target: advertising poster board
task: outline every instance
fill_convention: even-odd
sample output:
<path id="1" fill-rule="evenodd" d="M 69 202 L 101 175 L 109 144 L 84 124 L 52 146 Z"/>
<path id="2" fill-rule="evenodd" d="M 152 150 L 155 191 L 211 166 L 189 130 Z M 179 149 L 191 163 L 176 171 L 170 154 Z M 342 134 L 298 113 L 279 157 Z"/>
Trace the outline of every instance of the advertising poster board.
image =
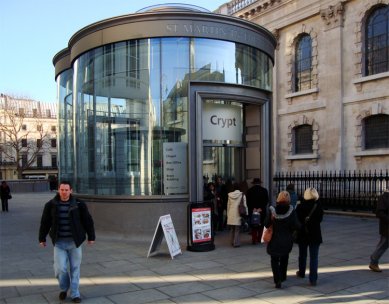
<path id="1" fill-rule="evenodd" d="M 207 242 L 211 241 L 212 236 L 211 221 L 211 208 L 207 207 L 203 208 L 193 208 L 192 211 L 192 234 L 193 232 L 192 238 L 194 243 Z"/>
<path id="2" fill-rule="evenodd" d="M 151 243 L 147 257 L 148 257 L 156 253 L 161 243 L 164 236 L 172 259 L 177 255 L 182 253 L 178 240 L 174 227 L 170 214 L 160 217 L 155 231 L 153 239 Z"/>
<path id="3" fill-rule="evenodd" d="M 188 208 L 188 223 L 187 242 L 188 240 L 187 250 L 192 251 L 209 251 L 215 249 L 214 241 L 213 222 L 212 216 L 213 212 L 213 204 L 206 201 L 204 202 L 189 203 Z"/>

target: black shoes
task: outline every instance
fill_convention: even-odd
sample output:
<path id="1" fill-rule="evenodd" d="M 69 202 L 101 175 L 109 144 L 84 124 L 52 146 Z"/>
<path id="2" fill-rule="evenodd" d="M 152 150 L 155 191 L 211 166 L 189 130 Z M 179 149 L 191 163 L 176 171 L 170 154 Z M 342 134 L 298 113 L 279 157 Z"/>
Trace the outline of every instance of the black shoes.
<path id="1" fill-rule="evenodd" d="M 300 278 L 304 278 L 306 276 L 304 275 L 299 273 L 301 272 L 297 271 L 296 274 L 296 276 Z"/>
<path id="2" fill-rule="evenodd" d="M 275 284 L 275 288 L 279 288 L 277 289 L 281 288 L 281 282 L 279 282 Z"/>
<path id="3" fill-rule="evenodd" d="M 76 297 L 72 299 L 72 302 L 75 303 L 81 303 L 81 301 L 82 301 L 80 297 Z"/>
<path id="4" fill-rule="evenodd" d="M 377 264 L 369 264 L 370 271 L 371 270 L 374 272 L 382 272 L 382 271 Z"/>
<path id="5" fill-rule="evenodd" d="M 61 291 L 59 294 L 59 300 L 61 301 L 65 300 L 67 296 L 67 292 L 65 291 Z"/>

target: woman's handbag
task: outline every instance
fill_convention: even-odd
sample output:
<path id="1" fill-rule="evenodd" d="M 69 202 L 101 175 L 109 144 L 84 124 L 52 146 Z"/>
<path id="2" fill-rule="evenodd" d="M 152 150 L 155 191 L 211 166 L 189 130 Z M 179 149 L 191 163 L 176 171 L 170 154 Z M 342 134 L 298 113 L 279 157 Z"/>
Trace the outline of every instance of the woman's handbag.
<path id="1" fill-rule="evenodd" d="M 273 231 L 273 227 L 271 224 L 268 228 L 264 227 L 262 236 L 261 241 L 261 243 L 269 243 L 272 237 Z"/>
<path id="2" fill-rule="evenodd" d="M 246 211 L 246 207 L 244 205 L 243 198 L 243 194 L 242 197 L 238 207 L 239 213 L 239 214 L 241 217 L 245 217 L 247 215 Z"/>
<path id="3" fill-rule="evenodd" d="M 8 196 L 8 199 L 12 199 L 12 195 L 10 193 Z"/>

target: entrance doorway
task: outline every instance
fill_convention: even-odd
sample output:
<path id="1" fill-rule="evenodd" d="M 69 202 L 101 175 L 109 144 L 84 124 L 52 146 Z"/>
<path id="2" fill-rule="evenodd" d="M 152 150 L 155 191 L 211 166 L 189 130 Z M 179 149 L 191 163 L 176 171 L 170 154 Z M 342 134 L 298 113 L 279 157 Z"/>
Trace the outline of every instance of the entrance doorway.
<path id="1" fill-rule="evenodd" d="M 190 202 L 199 202 L 204 200 L 204 185 L 209 182 L 215 182 L 218 176 L 226 182 L 237 183 L 247 182 L 256 177 L 261 179 L 265 187 L 269 188 L 271 181 L 271 105 L 267 92 L 248 88 L 199 83 L 191 83 L 190 89 L 189 126 L 189 137 L 195 140 L 189 140 L 189 168 Z"/>
<path id="2" fill-rule="evenodd" d="M 211 99 L 203 99 L 202 114 L 203 119 L 202 130 L 202 171 L 204 183 L 215 182 L 219 176 L 224 182 L 239 183 L 245 179 L 244 165 L 245 163 L 245 156 L 244 149 L 245 145 L 243 133 L 244 133 L 244 106 L 241 102 L 229 100 Z"/>

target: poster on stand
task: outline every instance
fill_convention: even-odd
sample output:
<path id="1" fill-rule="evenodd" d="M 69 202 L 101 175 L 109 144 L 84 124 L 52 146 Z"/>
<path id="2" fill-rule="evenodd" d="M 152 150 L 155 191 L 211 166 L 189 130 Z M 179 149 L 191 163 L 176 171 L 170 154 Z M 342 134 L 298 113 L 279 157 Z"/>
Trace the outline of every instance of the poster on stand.
<path id="1" fill-rule="evenodd" d="M 156 253 L 161 243 L 164 236 L 172 259 L 177 255 L 182 253 L 176 233 L 174 227 L 170 214 L 160 217 L 155 231 L 153 239 L 151 243 L 147 257 L 151 256 Z"/>
<path id="2" fill-rule="evenodd" d="M 193 243 L 209 242 L 212 238 L 211 219 L 211 208 L 209 207 L 203 207 L 201 208 L 193 208 L 192 211 L 192 219 L 191 217 L 192 223 L 192 233 L 193 233 L 192 237 Z"/>

